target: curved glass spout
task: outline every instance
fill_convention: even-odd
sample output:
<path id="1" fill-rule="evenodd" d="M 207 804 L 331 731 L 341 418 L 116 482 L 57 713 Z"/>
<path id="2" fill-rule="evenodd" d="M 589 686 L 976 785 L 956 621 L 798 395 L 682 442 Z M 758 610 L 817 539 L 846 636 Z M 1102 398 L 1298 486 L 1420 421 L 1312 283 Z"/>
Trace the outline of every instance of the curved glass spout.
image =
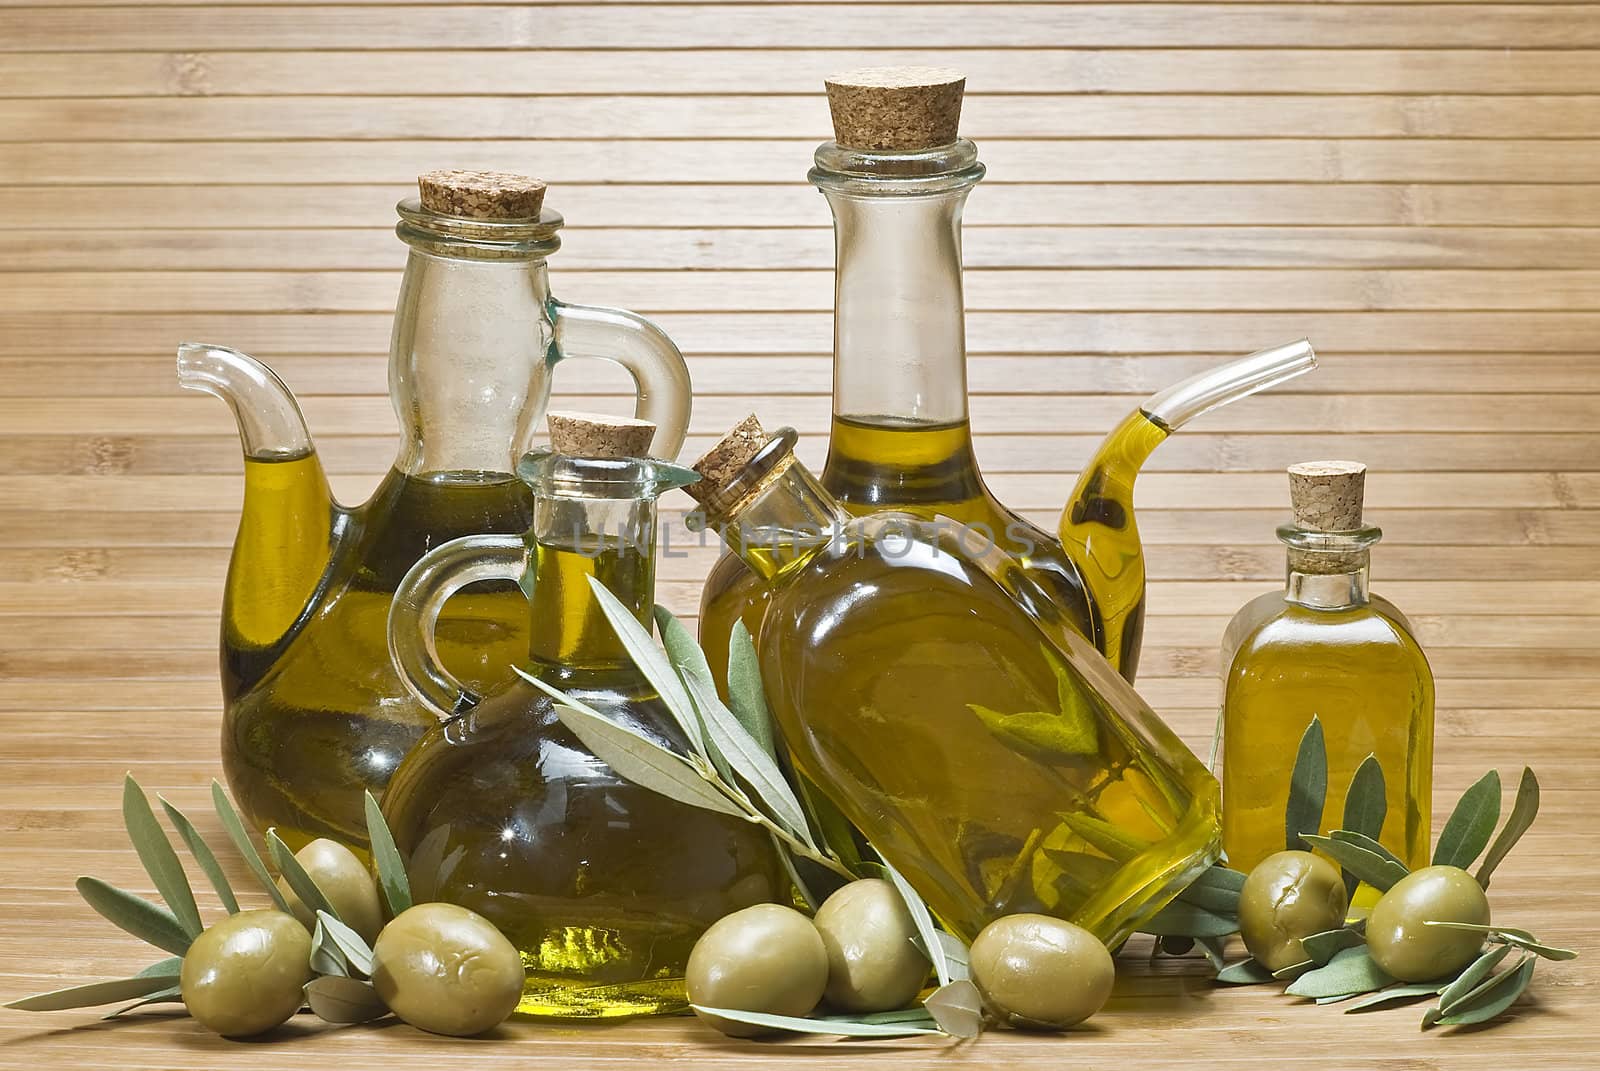
<path id="1" fill-rule="evenodd" d="M 210 394 L 225 401 L 234 412 L 244 453 L 251 459 L 289 459 L 312 453 L 312 441 L 296 399 L 280 378 L 266 365 L 243 352 L 226 347 L 188 341 L 179 346 L 177 354 L 177 376 L 180 387 Z"/>
<path id="2" fill-rule="evenodd" d="M 1196 375 L 1154 395 L 1130 415 L 1105 439 L 1089 465 L 1085 468 L 1061 518 L 1058 536 L 1080 569 L 1100 616 L 1100 648 L 1130 682 L 1136 674 L 1144 620 L 1145 565 L 1134 514 L 1133 488 L 1136 477 L 1151 453 L 1174 431 L 1198 415 L 1292 379 L 1317 367 L 1310 342 L 1304 340 L 1261 351 Z"/>
<path id="3" fill-rule="evenodd" d="M 335 501 L 296 400 L 280 378 L 263 363 L 237 350 L 201 343 L 183 343 L 177 353 L 179 386 L 213 395 L 228 403 L 235 416 L 244 455 L 244 500 L 224 593 L 224 638 L 238 654 L 225 668 L 225 689 L 233 692 L 262 675 L 312 602 L 329 565 L 347 516 Z"/>

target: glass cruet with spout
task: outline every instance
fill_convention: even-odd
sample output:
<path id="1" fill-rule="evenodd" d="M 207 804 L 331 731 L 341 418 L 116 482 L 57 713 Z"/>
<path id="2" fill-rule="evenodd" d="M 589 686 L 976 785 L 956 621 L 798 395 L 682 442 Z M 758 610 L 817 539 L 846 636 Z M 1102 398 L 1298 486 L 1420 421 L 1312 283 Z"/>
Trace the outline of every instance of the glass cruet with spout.
<path id="1" fill-rule="evenodd" d="M 770 593 L 757 649 L 765 687 L 789 760 L 912 884 L 947 925 L 968 940 L 997 916 L 1042 911 L 1079 924 L 1113 945 L 1156 912 L 1219 856 L 1218 782 L 1080 633 L 1076 622 L 1012 555 L 956 519 L 886 511 L 855 517 L 793 457 L 795 434 L 787 428 L 769 437 L 751 416 L 695 465 L 704 478 L 688 489 L 703 505 L 690 524 L 715 529 Z"/>
<path id="2" fill-rule="evenodd" d="M 402 436 L 395 464 L 365 504 L 348 508 L 336 503 L 294 397 L 269 368 L 243 353 L 215 345 L 185 344 L 177 356 L 180 385 L 222 397 L 234 409 L 245 455 L 243 512 L 226 580 L 222 620 L 223 766 L 235 800 L 257 830 L 275 826 L 292 848 L 320 835 L 365 845 L 362 790 L 381 791 L 400 757 L 435 719 L 403 686 L 388 657 L 385 626 L 392 593 L 406 572 L 429 548 L 470 533 L 525 531 L 530 517 L 530 496 L 512 471 L 548 401 L 553 367 L 568 357 L 592 357 L 621 363 L 636 379 L 639 413 L 659 425 L 651 449 L 670 456 L 681 446 L 689 411 L 688 373 L 680 353 L 658 328 L 629 312 L 561 303 L 550 294 L 546 258 L 558 249 L 561 216 L 543 205 L 544 184 L 514 174 L 449 171 L 421 176 L 419 196 L 400 202 L 397 235 L 410 247 L 393 327 L 388 380 Z M 444 611 L 437 634 L 440 653 L 453 673 L 481 688 L 504 679 L 524 642 L 524 618 L 514 586 L 475 587 Z"/>
<path id="3" fill-rule="evenodd" d="M 1244 397 L 1315 367 L 1309 344 L 1295 343 L 1197 376 L 1136 411 L 1106 439 L 1078 481 L 1054 537 L 1009 509 L 991 493 L 976 462 L 968 416 L 960 221 L 966 198 L 986 172 L 973 142 L 957 136 L 964 77 L 946 68 L 867 68 L 827 80 L 836 139 L 819 147 L 809 178 L 826 197 L 834 218 L 836 246 L 833 413 L 828 452 L 819 480 L 846 511 L 858 515 L 886 509 L 945 516 L 987 533 L 1055 600 L 1062 612 L 1131 682 L 1136 672 L 1143 622 L 1144 566 L 1133 518 L 1132 486 L 1139 467 L 1169 433 L 1207 408 Z M 759 634 L 767 593 L 736 554 L 720 558 L 703 588 L 700 637 L 719 684 L 725 686 L 728 641 L 736 620 Z M 1201 396 L 1207 404 L 1169 404 Z"/>
<path id="4" fill-rule="evenodd" d="M 472 697 L 436 656 L 437 608 L 461 585 L 486 579 L 518 582 L 527 593 L 528 643 L 525 672 L 663 744 L 682 750 L 689 745 L 603 614 L 589 581 L 596 580 L 650 627 L 655 580 L 656 496 L 697 478 L 686 469 L 636 456 L 648 447 L 648 424 L 551 413 L 552 448 L 527 455 L 517 468 L 533 492 L 533 520 L 526 537 L 481 534 L 452 541 L 423 556 L 396 593 L 388 627 L 396 665 L 416 695 L 442 718 L 400 763 L 381 802 L 418 898 L 464 904 L 491 920 L 522 952 L 528 975 L 521 1013 L 556 1018 L 618 1017 L 683 1010 L 683 973 L 690 951 L 703 930 L 728 912 L 776 898 L 786 885 L 770 839 L 743 819 L 688 806 L 624 780 L 590 752 L 557 718 L 555 699 L 519 678 L 480 701 Z"/>

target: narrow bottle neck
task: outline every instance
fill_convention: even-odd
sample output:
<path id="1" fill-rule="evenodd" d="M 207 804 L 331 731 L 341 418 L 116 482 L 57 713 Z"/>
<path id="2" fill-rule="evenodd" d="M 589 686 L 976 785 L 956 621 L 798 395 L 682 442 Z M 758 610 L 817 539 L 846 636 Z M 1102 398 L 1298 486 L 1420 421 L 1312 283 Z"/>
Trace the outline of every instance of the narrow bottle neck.
<path id="1" fill-rule="evenodd" d="M 535 498 L 533 526 L 530 532 L 530 656 L 534 672 L 543 676 L 578 669 L 613 669 L 633 664 L 590 586 L 590 577 L 604 585 L 646 628 L 650 627 L 655 591 L 656 506 L 653 499 L 576 499 L 539 496 Z"/>
<path id="2" fill-rule="evenodd" d="M 962 207 L 975 179 L 946 190 L 909 195 L 895 191 L 893 182 L 866 193 L 859 184 L 823 187 L 835 219 L 836 259 L 834 414 L 854 421 L 943 425 L 966 421 L 967 411 L 960 219 Z"/>
<path id="3" fill-rule="evenodd" d="M 1360 562 L 1348 569 L 1334 572 L 1304 571 L 1309 564 L 1297 559 L 1306 552 L 1290 550 L 1285 599 L 1291 603 L 1317 610 L 1338 610 L 1351 609 L 1367 605 L 1369 601 L 1369 573 L 1368 554 L 1362 553 Z M 1309 568 L 1316 569 L 1323 563 L 1310 563 Z"/>
<path id="4" fill-rule="evenodd" d="M 708 518 L 729 547 L 767 584 L 776 584 L 828 547 L 838 536 L 849 515 L 809 471 L 790 456 L 780 462 L 759 486 L 721 515 Z"/>
<path id="5" fill-rule="evenodd" d="M 1327 532 L 1286 524 L 1278 528 L 1278 538 L 1287 545 L 1287 566 L 1286 601 L 1313 609 L 1326 610 L 1352 609 L 1369 603 L 1368 581 L 1371 549 L 1382 537 L 1381 529 L 1371 526 L 1352 531 Z"/>
<path id="6" fill-rule="evenodd" d="M 549 390 L 548 365 L 553 337 L 546 263 L 541 257 L 459 258 L 413 249 L 408 260 L 397 308 L 391 346 L 390 387 L 403 438 L 396 467 L 409 474 L 449 472 L 509 473 L 531 437 L 531 424 L 543 408 Z"/>

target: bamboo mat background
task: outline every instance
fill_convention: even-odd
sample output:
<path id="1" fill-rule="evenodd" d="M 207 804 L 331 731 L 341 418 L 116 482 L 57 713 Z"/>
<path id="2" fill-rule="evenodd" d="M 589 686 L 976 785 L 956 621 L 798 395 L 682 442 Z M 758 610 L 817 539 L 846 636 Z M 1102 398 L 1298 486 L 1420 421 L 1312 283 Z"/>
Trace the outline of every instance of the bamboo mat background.
<path id="1" fill-rule="evenodd" d="M 175 389 L 171 353 L 184 337 L 229 343 L 268 359 L 296 389 L 344 501 L 362 500 L 393 456 L 384 353 L 404 249 L 392 236 L 392 207 L 418 171 L 440 166 L 502 167 L 542 175 L 569 224 L 551 272 L 558 297 L 629 306 L 656 317 L 688 353 L 698 393 L 689 452 L 750 411 L 797 426 L 820 463 L 828 412 L 832 248 L 826 204 L 803 180 L 812 149 L 829 131 L 821 77 L 858 63 L 948 62 L 969 72 L 964 128 L 991 169 L 966 212 L 970 370 L 980 458 L 1000 498 L 1049 526 L 1094 442 L 1142 396 L 1207 363 L 1308 334 L 1324 367 L 1285 389 L 1199 420 L 1157 453 L 1138 493 L 1152 579 L 1142 690 L 1200 748 L 1209 736 L 1217 639 L 1236 607 L 1280 582 L 1287 463 L 1343 455 L 1369 462 L 1369 514 L 1388 534 L 1374 556 L 1375 586 L 1411 613 L 1439 674 L 1439 813 L 1486 767 L 1534 764 L 1546 785 L 1545 816 L 1495 884 L 1499 913 L 1589 957 L 1539 969 L 1533 1013 L 1469 1038 L 1417 1037 L 1409 1011 L 1354 1021 L 1262 993 L 1212 993 L 1194 962 L 1128 973 L 1092 1045 L 992 1037 L 960 1056 L 903 1044 L 887 1062 L 915 1066 L 1026 1057 L 1154 1066 L 1180 1045 L 1194 1065 L 1379 1054 L 1417 1066 L 1504 1066 L 1508 1055 L 1592 1067 L 1600 916 L 1593 886 L 1600 651 L 1600 4 L 1121 3 L 289 4 L 0 1 L 0 750 L 0 997 L 137 967 L 138 950 L 72 899 L 71 877 L 86 870 L 147 890 L 117 831 L 116 779 L 125 768 L 199 813 L 216 763 L 216 614 L 239 498 L 239 451 L 222 405 Z M 403 1028 L 329 1035 L 287 1046 L 219 1046 L 183 1022 L 58 1032 L 76 1019 L 0 1014 L 0 1064 L 297 1065 L 305 1059 L 507 1062 L 538 1054 L 582 1067 L 645 1057 L 711 1063 L 804 1054 L 811 1065 L 853 1066 L 860 1048 L 700 1046 L 712 1037 L 680 1022 L 593 1033 L 517 1031 L 550 1047 L 425 1044 Z M 558 375 L 560 403 L 621 410 L 622 377 L 577 363 Z M 692 614 L 710 550 L 663 563 L 662 601 Z"/>

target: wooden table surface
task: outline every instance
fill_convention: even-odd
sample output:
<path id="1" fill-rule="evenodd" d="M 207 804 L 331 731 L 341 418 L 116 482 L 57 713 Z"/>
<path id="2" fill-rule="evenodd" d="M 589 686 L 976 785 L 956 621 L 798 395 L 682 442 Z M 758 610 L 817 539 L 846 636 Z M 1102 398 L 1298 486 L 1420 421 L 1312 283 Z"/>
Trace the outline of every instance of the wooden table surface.
<path id="1" fill-rule="evenodd" d="M 1050 526 L 1077 468 L 1119 415 L 1166 382 L 1222 358 L 1309 334 L 1323 369 L 1279 392 L 1201 419 L 1157 453 L 1138 493 L 1152 582 L 1141 690 L 1198 749 L 1209 741 L 1218 638 L 1235 608 L 1281 581 L 1287 463 L 1348 455 L 1370 463 L 1369 514 L 1388 534 L 1374 556 L 1375 584 L 1415 620 L 1440 680 L 1436 814 L 1487 768 L 1536 767 L 1545 788 L 1540 822 L 1495 878 L 1495 917 L 1584 952 L 1576 962 L 1543 965 L 1515 1013 L 1488 1028 L 1419 1033 L 1420 1007 L 1351 1017 L 1261 989 L 1215 989 L 1202 962 L 1124 953 L 1116 996 L 1090 1027 L 1061 1038 L 995 1032 L 974 1043 L 729 1042 L 685 1019 L 590 1029 L 511 1024 L 489 1039 L 444 1041 L 396 1024 L 333 1030 L 306 1020 L 258 1043 L 220 1042 L 181 1017 L 0 1012 L 0 1064 L 7 1067 L 598 1066 L 947 1066 L 1548 1068 L 1600 1066 L 1600 738 L 1600 5 L 1527 3 L 568 3 L 0 0 L 0 767 L 0 998 L 128 972 L 152 957 L 77 900 L 71 882 L 85 872 L 149 892 L 119 827 L 119 777 L 129 769 L 215 830 L 204 790 L 217 771 L 216 615 L 239 499 L 239 450 L 222 405 L 175 391 L 171 352 L 187 336 L 237 345 L 269 360 L 298 392 L 342 498 L 359 502 L 394 456 L 383 361 L 403 250 L 392 236 L 392 206 L 421 169 L 491 165 L 541 174 L 569 224 L 551 273 L 560 298 L 630 306 L 657 318 L 688 353 L 698 392 L 690 452 L 751 409 L 803 432 L 805 458 L 820 460 L 828 409 L 832 251 L 827 211 L 803 176 L 827 128 L 821 76 L 863 62 L 954 63 L 969 72 L 965 125 L 991 170 L 967 208 L 970 375 L 980 461 L 999 498 Z M 663 563 L 661 601 L 692 614 L 710 551 Z M 593 370 L 557 383 L 564 404 L 617 409 L 624 382 Z"/>

